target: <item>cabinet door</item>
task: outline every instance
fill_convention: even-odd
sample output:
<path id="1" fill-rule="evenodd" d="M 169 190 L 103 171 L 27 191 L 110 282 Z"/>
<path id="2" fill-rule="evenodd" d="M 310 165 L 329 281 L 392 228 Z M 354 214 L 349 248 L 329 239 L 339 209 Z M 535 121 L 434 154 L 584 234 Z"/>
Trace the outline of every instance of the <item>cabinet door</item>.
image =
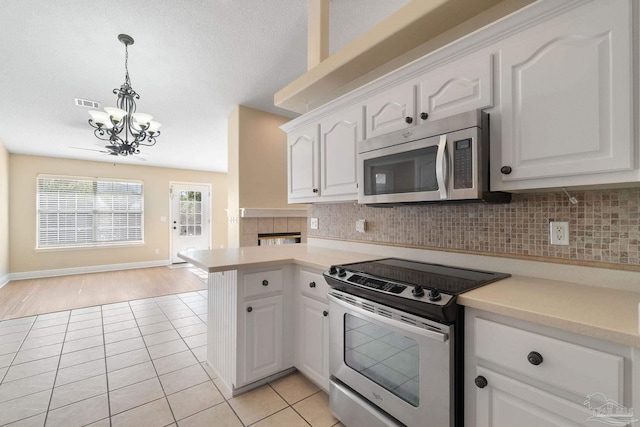
<path id="1" fill-rule="evenodd" d="M 604 2 L 593 2 L 509 39 L 501 50 L 501 158 L 493 162 L 492 190 L 529 189 L 587 183 L 607 183 L 606 172 L 627 171 L 633 169 L 632 129 L 632 90 L 633 86 L 631 8 L 630 0 L 617 0 Z M 591 182 L 575 181 L 576 176 L 585 176 L 599 173 Z M 501 167 L 510 167 L 510 171 L 500 172 Z"/>
<path id="2" fill-rule="evenodd" d="M 422 122 L 435 120 L 456 114 L 477 109 L 483 109 L 493 105 L 493 65 L 492 56 L 487 52 L 455 61 L 427 74 L 420 80 L 419 95 L 418 120 Z M 426 119 L 422 119 L 424 112 L 428 115 Z"/>
<path id="3" fill-rule="evenodd" d="M 479 367 L 476 373 L 486 379 L 488 385 L 481 389 L 472 384 L 465 385 L 476 390 L 476 407 L 475 422 L 476 427 L 502 427 L 525 426 L 548 427 L 562 427 L 593 426 L 595 419 L 588 421 L 595 413 L 586 407 L 551 394 L 501 374 Z"/>
<path id="4" fill-rule="evenodd" d="M 249 383 L 280 371 L 283 367 L 283 339 L 282 335 L 283 327 L 283 297 L 279 295 L 248 302 L 245 303 L 245 366 L 244 383 Z"/>
<path id="5" fill-rule="evenodd" d="M 288 134 L 288 197 L 290 202 L 299 199 L 305 199 L 314 198 L 319 196 L 318 144 L 318 125 L 314 124 L 300 129 L 295 130 Z"/>
<path id="6" fill-rule="evenodd" d="M 297 322 L 298 325 L 297 336 L 296 367 L 309 378 L 327 391 L 329 386 L 328 321 L 328 305 L 319 302 L 301 295 Z"/>
<path id="7" fill-rule="evenodd" d="M 366 131 L 365 138 L 369 138 L 416 125 L 415 124 L 415 111 L 416 91 L 414 83 L 398 86 L 371 97 L 366 103 L 365 107 L 366 115 Z"/>
<path id="8" fill-rule="evenodd" d="M 329 196 L 352 196 L 353 200 L 357 199 L 357 174 L 356 170 L 357 150 L 357 142 L 362 139 L 362 108 L 357 108 L 346 111 L 342 111 L 323 120 L 320 125 L 321 193 L 323 201 Z"/>

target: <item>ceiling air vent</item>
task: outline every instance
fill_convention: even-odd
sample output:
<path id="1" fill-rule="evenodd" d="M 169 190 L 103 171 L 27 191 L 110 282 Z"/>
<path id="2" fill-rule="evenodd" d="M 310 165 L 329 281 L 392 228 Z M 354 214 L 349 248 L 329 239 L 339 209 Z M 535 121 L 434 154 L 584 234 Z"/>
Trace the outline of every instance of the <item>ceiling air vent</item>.
<path id="1" fill-rule="evenodd" d="M 74 98 L 75 102 L 76 105 L 81 107 L 92 108 L 99 108 L 101 107 L 100 103 L 96 101 L 86 100 L 87 99 Z"/>

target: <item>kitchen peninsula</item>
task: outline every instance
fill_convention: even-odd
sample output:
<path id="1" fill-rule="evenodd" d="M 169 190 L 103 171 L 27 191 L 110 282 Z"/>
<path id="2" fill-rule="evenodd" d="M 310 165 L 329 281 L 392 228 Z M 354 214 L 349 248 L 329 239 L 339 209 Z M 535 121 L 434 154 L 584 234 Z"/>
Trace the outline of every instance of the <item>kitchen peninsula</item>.
<path id="1" fill-rule="evenodd" d="M 191 251 L 180 253 L 179 257 L 205 270 L 208 274 L 208 313 L 207 362 L 229 389 L 232 395 L 236 395 L 290 372 L 295 366 L 325 388 L 322 380 L 325 376 L 328 383 L 328 367 L 323 356 L 328 350 L 328 346 L 322 347 L 310 357 L 315 358 L 320 357 L 318 370 L 327 365 L 327 371 L 313 378 L 313 368 L 306 372 L 302 366 L 306 364 L 304 355 L 296 347 L 297 336 L 306 336 L 322 344 L 322 331 L 319 338 L 298 328 L 300 314 L 296 309 L 300 292 L 309 293 L 313 299 L 312 303 L 320 304 L 318 324 L 323 329 L 323 313 L 326 312 L 326 294 L 329 288 L 320 273 L 334 264 L 357 262 L 379 258 L 375 255 L 317 247 L 304 244 L 293 244 L 265 247 L 249 247 Z"/>
<path id="2" fill-rule="evenodd" d="M 634 273 L 572 266 L 386 246 L 312 239 L 312 243 L 266 247 L 248 247 L 184 252 L 178 256 L 209 272 L 208 362 L 235 395 L 263 382 L 302 363 L 296 341 L 301 335 L 295 328 L 300 326 L 300 302 L 310 291 L 319 292 L 319 300 L 323 301 L 329 288 L 321 275 L 330 265 L 357 262 L 391 256 L 445 264 L 500 270 L 514 276 L 460 295 L 459 303 L 482 313 L 502 316 L 592 340 L 607 342 L 613 347 L 625 347 L 637 357 L 640 352 L 640 336 L 638 332 L 638 308 L 640 293 L 628 289 L 612 289 L 594 286 L 586 281 L 587 275 L 597 281 L 600 276 L 610 275 L 607 283 L 613 283 L 614 272 L 620 282 L 635 284 Z M 533 271 L 555 275 L 561 280 L 552 280 L 548 277 L 532 277 Z M 587 284 L 571 283 L 568 276 L 577 277 Z M 321 337 L 310 338 L 322 341 Z"/>

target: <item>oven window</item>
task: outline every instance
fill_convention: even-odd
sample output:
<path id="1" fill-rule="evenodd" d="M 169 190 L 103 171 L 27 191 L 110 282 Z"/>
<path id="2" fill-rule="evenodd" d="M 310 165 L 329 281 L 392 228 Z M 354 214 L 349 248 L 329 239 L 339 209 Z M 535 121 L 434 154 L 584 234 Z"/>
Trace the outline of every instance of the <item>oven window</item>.
<path id="1" fill-rule="evenodd" d="M 407 193 L 429 191 L 438 191 L 436 176 L 435 163 L 437 152 L 437 146 L 431 146 L 421 149 L 364 160 L 365 179 L 365 195 L 376 195 L 400 193 Z"/>
<path id="2" fill-rule="evenodd" d="M 345 352 L 344 357 L 346 365 L 363 375 L 415 407 L 419 406 L 419 362 L 418 345 L 415 340 L 349 314 L 345 314 Z"/>

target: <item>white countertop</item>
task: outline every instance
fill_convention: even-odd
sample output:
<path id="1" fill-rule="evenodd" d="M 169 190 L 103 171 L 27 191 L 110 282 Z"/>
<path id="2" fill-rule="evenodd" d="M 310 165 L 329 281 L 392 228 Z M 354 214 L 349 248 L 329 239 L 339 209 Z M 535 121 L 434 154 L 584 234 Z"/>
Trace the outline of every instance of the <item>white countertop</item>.
<path id="1" fill-rule="evenodd" d="M 640 348 L 640 338 L 638 320 L 638 305 L 640 301 L 640 292 L 610 289 L 565 282 L 521 276 L 514 276 L 461 294 L 457 301 L 462 305 L 548 326 L 612 342 Z"/>
<path id="2" fill-rule="evenodd" d="M 514 276 L 459 295 L 458 302 L 462 305 L 512 317 L 616 343 L 640 348 L 639 320 L 638 305 L 640 301 L 640 291 L 621 290 L 518 275 Z M 251 247 L 180 252 L 178 256 L 209 272 L 279 265 L 290 263 L 325 270 L 331 265 L 365 261 L 394 255 L 380 253 L 376 255 L 304 244 L 263 247 Z"/>
<path id="3" fill-rule="evenodd" d="M 287 245 L 260 246 L 179 252 L 178 256 L 183 259 L 203 269 L 209 273 L 228 270 L 269 266 L 292 263 L 318 269 L 325 270 L 332 265 L 349 263 L 382 258 L 375 255 L 310 246 L 306 244 L 291 244 Z"/>

